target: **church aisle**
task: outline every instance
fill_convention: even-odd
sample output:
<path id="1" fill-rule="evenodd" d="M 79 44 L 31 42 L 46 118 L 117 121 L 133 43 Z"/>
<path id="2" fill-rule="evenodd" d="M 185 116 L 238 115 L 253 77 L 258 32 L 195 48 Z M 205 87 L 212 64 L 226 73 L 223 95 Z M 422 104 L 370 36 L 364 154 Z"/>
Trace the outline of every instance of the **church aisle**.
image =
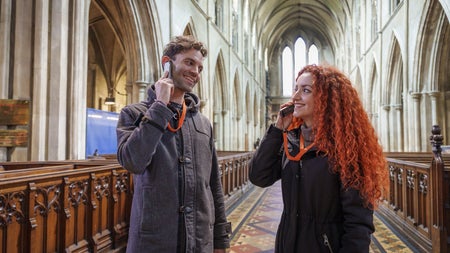
<path id="1" fill-rule="evenodd" d="M 274 246 L 277 229 L 282 210 L 282 199 L 280 185 L 279 181 L 271 187 L 267 188 L 254 187 L 254 189 L 247 193 L 246 197 L 232 208 L 231 207 L 227 217 L 232 223 L 233 230 L 230 253 L 265 253 L 274 252 Z M 374 220 L 376 227 L 376 231 L 373 235 L 373 238 L 370 250 L 371 253 L 387 253 L 391 252 L 400 253 L 418 252 L 409 247 L 398 237 L 375 215 Z"/>

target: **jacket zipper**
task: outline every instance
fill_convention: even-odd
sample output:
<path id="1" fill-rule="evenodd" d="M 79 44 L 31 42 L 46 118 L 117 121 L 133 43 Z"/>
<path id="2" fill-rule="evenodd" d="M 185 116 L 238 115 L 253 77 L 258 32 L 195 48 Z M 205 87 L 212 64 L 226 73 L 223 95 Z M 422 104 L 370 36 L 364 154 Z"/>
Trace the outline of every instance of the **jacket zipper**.
<path id="1" fill-rule="evenodd" d="M 324 245 L 327 247 L 328 247 L 330 253 L 333 253 L 333 251 L 330 244 L 329 240 L 325 232 L 322 236 L 323 236 L 324 241 Z"/>

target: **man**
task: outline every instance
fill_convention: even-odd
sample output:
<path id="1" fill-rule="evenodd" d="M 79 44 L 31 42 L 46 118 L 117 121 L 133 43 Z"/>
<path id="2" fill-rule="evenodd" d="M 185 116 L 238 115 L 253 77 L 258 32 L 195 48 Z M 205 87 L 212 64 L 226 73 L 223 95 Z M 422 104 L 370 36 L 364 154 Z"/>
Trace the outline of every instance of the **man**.
<path id="1" fill-rule="evenodd" d="M 203 44 L 190 36 L 177 36 L 165 46 L 161 64 L 171 63 L 171 69 L 165 71 L 163 76 L 148 91 L 148 101 L 130 105 L 121 110 L 117 129 L 118 143 L 118 160 L 124 168 L 133 173 L 134 190 L 127 252 L 155 252 L 159 253 L 190 252 L 220 253 L 229 247 L 229 237 L 231 226 L 226 219 L 223 194 L 210 121 L 199 112 L 200 99 L 191 92 L 200 78 L 207 51 Z"/>

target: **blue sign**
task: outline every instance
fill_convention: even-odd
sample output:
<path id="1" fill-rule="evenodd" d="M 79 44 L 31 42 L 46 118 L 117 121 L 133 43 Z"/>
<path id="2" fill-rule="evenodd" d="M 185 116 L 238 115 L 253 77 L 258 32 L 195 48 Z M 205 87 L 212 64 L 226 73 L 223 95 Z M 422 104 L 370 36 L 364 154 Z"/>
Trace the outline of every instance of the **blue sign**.
<path id="1" fill-rule="evenodd" d="M 117 150 L 117 139 L 116 130 L 119 114 L 114 112 L 110 112 L 88 108 L 87 107 L 87 111 L 86 144 L 86 157 L 95 155 L 110 154 L 116 154 Z"/>

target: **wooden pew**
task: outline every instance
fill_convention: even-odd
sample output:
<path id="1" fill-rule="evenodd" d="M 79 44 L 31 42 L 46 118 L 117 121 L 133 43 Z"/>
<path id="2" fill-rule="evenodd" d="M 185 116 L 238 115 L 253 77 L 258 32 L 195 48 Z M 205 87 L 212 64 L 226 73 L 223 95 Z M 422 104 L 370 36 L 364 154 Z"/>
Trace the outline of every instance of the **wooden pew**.
<path id="1" fill-rule="evenodd" d="M 24 169 L 16 170 L 8 170 L 0 172 L 0 181 L 10 180 L 12 178 L 16 179 L 19 178 L 23 178 L 32 177 L 37 175 L 42 176 L 40 175 L 51 174 L 62 171 L 63 172 L 74 169 L 74 165 L 72 164 L 62 164 L 64 165 L 45 166 L 41 167 Z"/>
<path id="2" fill-rule="evenodd" d="M 0 252 L 107 252 L 112 251 L 119 252 L 125 249 L 127 237 L 132 193 L 132 182 L 130 174 L 118 164 L 107 161 L 103 164 L 97 162 L 73 162 L 63 165 L 47 166 L 18 170 L 3 171 L 2 175 L 8 175 L 7 180 L 0 179 L 0 211 Z"/>
<path id="3" fill-rule="evenodd" d="M 113 154 L 104 159 L 32 162 L 14 162 L 0 163 L 4 170 L 0 173 L 5 179 L 0 178 L 0 253 L 31 252 L 124 252 L 128 236 L 128 228 L 133 190 L 131 174 L 119 165 Z M 235 152 L 218 158 L 221 170 L 222 182 L 226 182 L 229 190 L 226 195 L 226 207 L 228 208 L 249 190 L 251 185 L 248 181 L 248 162 L 253 152 Z"/>
<path id="4" fill-rule="evenodd" d="M 433 126 L 430 138 L 433 152 L 407 152 L 403 153 L 393 152 L 384 153 L 387 158 L 390 181 L 390 187 L 389 192 L 384 195 L 384 202 L 377 211 L 385 220 L 393 226 L 398 228 L 404 236 L 414 247 L 422 252 L 450 252 L 448 232 L 450 228 L 450 164 L 445 164 L 445 160 L 450 161 L 450 156 L 447 154 L 441 155 L 442 137 L 439 126 Z"/>

